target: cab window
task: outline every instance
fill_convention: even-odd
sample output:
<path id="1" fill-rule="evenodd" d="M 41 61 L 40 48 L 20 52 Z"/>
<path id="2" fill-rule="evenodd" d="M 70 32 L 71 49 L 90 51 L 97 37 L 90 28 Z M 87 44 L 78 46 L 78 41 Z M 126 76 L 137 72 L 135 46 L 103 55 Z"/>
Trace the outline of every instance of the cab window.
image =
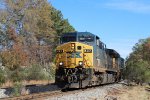
<path id="1" fill-rule="evenodd" d="M 98 43 L 100 44 L 99 47 L 101 50 L 103 47 L 103 43 L 101 42 Z"/>
<path id="2" fill-rule="evenodd" d="M 105 50 L 106 46 L 103 42 L 100 41 L 99 44 L 99 48 Z"/>
<path id="3" fill-rule="evenodd" d="M 71 42 L 75 42 L 76 41 L 76 37 L 74 36 L 65 36 L 61 38 L 61 43 Z"/>

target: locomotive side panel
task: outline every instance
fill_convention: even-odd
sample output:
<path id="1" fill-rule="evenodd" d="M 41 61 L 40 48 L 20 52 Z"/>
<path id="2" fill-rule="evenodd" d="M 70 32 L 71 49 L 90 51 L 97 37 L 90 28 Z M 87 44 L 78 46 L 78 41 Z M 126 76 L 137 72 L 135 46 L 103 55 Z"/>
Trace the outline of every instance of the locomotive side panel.
<path id="1" fill-rule="evenodd" d="M 105 44 L 100 41 L 99 37 L 95 36 L 95 43 L 93 44 L 94 54 L 94 70 L 97 72 L 102 73 L 100 72 L 104 73 L 106 71 L 107 63 L 107 58 L 105 50 L 106 47 Z"/>

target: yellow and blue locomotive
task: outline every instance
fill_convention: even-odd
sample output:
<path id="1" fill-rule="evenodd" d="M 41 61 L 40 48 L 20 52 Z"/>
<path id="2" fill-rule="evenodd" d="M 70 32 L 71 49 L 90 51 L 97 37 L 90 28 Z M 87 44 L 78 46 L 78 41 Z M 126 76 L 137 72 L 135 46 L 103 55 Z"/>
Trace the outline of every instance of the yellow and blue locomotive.
<path id="1" fill-rule="evenodd" d="M 83 88 L 89 86 L 104 84 L 108 83 L 112 83 L 120 80 L 121 76 L 121 70 L 123 69 L 124 65 L 124 59 L 120 57 L 120 56 L 115 50 L 111 49 L 107 49 L 105 44 L 104 43 L 100 41 L 99 37 L 89 32 L 75 32 L 71 33 L 67 33 L 63 34 L 60 38 L 60 44 L 56 49 L 56 59 L 55 57 L 56 63 L 56 69 L 55 82 L 59 87 L 64 88 Z"/>

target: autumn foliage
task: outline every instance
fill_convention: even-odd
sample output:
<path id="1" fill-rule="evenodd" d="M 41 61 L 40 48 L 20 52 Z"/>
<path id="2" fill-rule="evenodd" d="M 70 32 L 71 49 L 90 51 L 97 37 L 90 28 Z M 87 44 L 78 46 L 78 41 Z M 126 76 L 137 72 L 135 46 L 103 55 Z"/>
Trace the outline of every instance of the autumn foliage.
<path id="1" fill-rule="evenodd" d="M 51 69 L 53 69 L 51 65 L 53 61 L 53 57 L 55 56 L 54 50 L 58 44 L 58 38 L 62 33 L 75 31 L 75 30 L 70 24 L 67 19 L 64 19 L 62 14 L 61 11 L 56 10 L 47 0 L 1 0 L 0 3 L 4 5 L 4 7 L 0 9 L 0 16 L 1 14 L 0 21 L 0 60 L 2 64 L 3 70 L 5 73 L 7 69 L 8 74 L 4 76 L 6 76 L 8 80 L 14 79 L 13 81 L 27 80 L 24 78 L 28 76 L 28 79 L 34 79 L 34 78 L 35 77 L 30 78 L 27 74 L 27 73 L 34 76 L 34 71 L 32 75 L 32 71 L 26 70 L 29 69 L 34 70 L 36 66 L 38 68 L 41 70 L 46 70 L 44 71 L 40 71 L 38 70 L 38 74 L 35 75 L 45 75 L 45 74 L 46 73 L 50 74 L 54 74 Z M 39 79 L 40 78 L 35 78 L 35 79 Z M 40 74 L 41 73 L 45 73 L 44 74 Z M 52 76 L 54 75 L 50 75 L 48 76 Z"/>
<path id="2" fill-rule="evenodd" d="M 150 38 L 145 39 L 139 40 L 139 42 L 133 47 L 133 51 L 129 56 L 126 61 L 126 68 L 124 72 L 124 75 L 126 79 L 137 82 L 137 83 L 150 82 Z"/>

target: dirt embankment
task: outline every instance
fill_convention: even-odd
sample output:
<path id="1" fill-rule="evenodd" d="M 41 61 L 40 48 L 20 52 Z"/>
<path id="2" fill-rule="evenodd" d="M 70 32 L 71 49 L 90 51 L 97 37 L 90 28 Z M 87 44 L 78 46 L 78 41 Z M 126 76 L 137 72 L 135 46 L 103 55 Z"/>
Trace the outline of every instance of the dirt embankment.
<path id="1" fill-rule="evenodd" d="M 115 88 L 110 91 L 109 90 L 107 96 L 111 98 L 110 100 L 150 100 L 150 91 L 146 90 L 145 91 L 145 86 L 127 86 L 129 87 L 125 86 L 127 87 L 124 86 L 124 88 L 117 89 Z"/>

